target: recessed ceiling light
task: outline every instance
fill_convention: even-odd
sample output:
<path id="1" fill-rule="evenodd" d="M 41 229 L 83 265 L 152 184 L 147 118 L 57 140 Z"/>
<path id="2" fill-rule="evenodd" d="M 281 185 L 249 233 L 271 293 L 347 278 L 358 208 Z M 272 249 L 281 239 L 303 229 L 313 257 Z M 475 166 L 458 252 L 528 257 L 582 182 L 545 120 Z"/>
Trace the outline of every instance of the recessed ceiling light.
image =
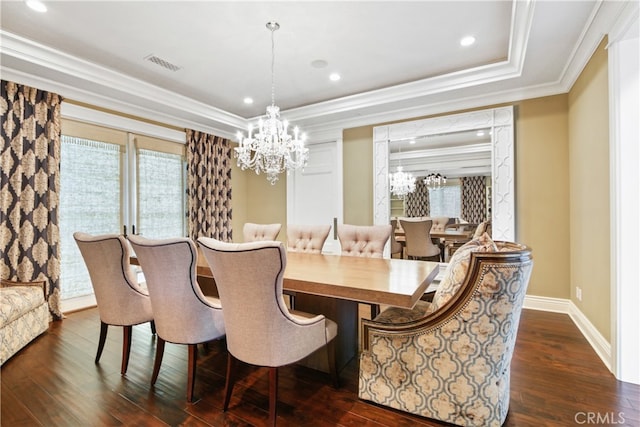
<path id="1" fill-rule="evenodd" d="M 415 144 L 416 143 L 415 139 L 412 139 L 408 142 L 411 144 Z"/>
<path id="2" fill-rule="evenodd" d="M 244 103 L 249 105 L 254 103 L 253 99 L 251 97 L 245 97 L 243 100 Z"/>
<path id="3" fill-rule="evenodd" d="M 480 130 L 481 131 L 478 131 L 476 135 L 479 137 L 481 137 L 485 135 L 484 131 Z"/>
<path id="4" fill-rule="evenodd" d="M 331 75 L 330 73 L 329 79 L 332 81 L 337 81 L 341 79 L 341 78 L 340 74 L 336 73 L 332 73 Z"/>
<path id="5" fill-rule="evenodd" d="M 475 37 L 471 36 L 465 36 L 467 37 L 463 37 L 460 41 L 460 45 L 463 46 L 469 46 L 474 44 L 476 40 Z"/>
<path id="6" fill-rule="evenodd" d="M 45 4 L 39 0 L 26 0 L 26 3 L 29 8 L 38 12 L 46 12 L 47 8 Z"/>

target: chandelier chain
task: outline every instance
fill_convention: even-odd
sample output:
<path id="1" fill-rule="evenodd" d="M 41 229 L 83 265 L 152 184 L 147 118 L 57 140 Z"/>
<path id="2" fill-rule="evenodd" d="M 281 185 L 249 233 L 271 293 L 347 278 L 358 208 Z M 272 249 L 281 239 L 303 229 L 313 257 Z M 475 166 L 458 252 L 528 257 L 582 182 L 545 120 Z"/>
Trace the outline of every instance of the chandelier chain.
<path id="1" fill-rule="evenodd" d="M 270 22 L 268 25 L 271 31 L 271 50 L 272 54 L 271 61 L 271 101 L 272 101 L 271 105 L 275 107 L 275 48 L 274 35 L 275 31 L 279 28 L 279 25 Z"/>

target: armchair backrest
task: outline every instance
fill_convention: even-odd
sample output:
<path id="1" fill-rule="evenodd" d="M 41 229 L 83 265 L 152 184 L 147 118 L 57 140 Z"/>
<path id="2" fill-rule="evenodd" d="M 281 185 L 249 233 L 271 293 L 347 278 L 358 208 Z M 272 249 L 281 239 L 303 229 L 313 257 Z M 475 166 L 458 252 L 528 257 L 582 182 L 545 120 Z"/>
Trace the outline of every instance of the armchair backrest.
<path id="1" fill-rule="evenodd" d="M 123 236 L 114 234 L 98 235 L 76 232 L 73 236 L 79 249 L 89 273 L 101 320 L 106 324 L 126 325 L 147 322 L 151 316 L 151 304 L 147 291 L 139 285 L 135 274 L 130 265 L 130 253 L 129 244 Z"/>
<path id="2" fill-rule="evenodd" d="M 291 314 L 286 306 L 282 295 L 283 277 L 286 266 L 286 253 L 283 243 L 274 241 L 253 242 L 237 244 L 222 242 L 211 238 L 199 237 L 198 242 L 215 278 L 227 328 L 227 346 L 230 353 L 238 359 L 259 366 L 282 366 L 299 360 L 326 343 L 325 332 L 325 318 L 321 315 L 303 319 Z"/>
<path id="3" fill-rule="evenodd" d="M 276 223 L 272 224 L 267 224 L 245 223 L 243 227 L 243 232 L 244 242 L 265 241 L 271 241 L 276 240 L 279 233 L 281 229 L 281 224 Z"/>
<path id="4" fill-rule="evenodd" d="M 401 320 L 394 322 L 393 311 L 384 319 L 386 311 L 375 321 L 363 320 L 363 337 L 360 371 L 359 397 L 412 413 L 458 425 L 473 426 L 501 426 L 505 421 L 509 406 L 510 365 L 515 344 L 521 311 L 533 264 L 530 249 L 522 245 L 506 242 L 495 242 L 497 251 L 469 253 L 469 264 L 462 284 L 454 295 L 435 311 L 415 320 Z M 419 397 L 407 402 L 401 393 L 408 388 Z M 403 358 L 383 356 L 389 354 L 404 354 Z M 390 390 L 385 394 L 380 394 L 377 390 Z M 397 376 L 385 374 L 396 372 Z M 401 381 L 402 389 L 396 386 Z"/>
<path id="5" fill-rule="evenodd" d="M 368 257 L 382 258 L 385 244 L 389 239 L 392 231 L 390 225 L 359 226 L 346 224 L 342 224 L 337 227 L 338 237 L 341 245 L 342 255 Z"/>
<path id="6" fill-rule="evenodd" d="M 321 253 L 324 244 L 329 234 L 331 227 L 330 225 L 297 225 L 287 224 L 287 250 L 291 252 Z"/>

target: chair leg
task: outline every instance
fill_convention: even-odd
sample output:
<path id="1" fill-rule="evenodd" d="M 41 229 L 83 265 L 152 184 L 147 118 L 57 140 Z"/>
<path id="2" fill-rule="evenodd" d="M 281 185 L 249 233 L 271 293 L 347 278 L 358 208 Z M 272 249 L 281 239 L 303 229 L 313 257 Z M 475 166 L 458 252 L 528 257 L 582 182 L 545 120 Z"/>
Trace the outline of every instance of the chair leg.
<path id="1" fill-rule="evenodd" d="M 125 375 L 128 367 L 128 363 L 130 354 L 132 334 L 132 325 L 127 325 L 123 327 L 123 343 L 122 356 L 121 371 L 121 375 Z"/>
<path id="2" fill-rule="evenodd" d="M 340 387 L 338 371 L 337 372 L 336 353 L 335 338 L 326 345 L 328 360 L 328 364 L 330 375 L 331 375 L 333 384 L 335 389 L 337 389 Z"/>
<path id="3" fill-rule="evenodd" d="M 100 358 L 103 351 L 106 340 L 108 327 L 108 324 L 105 323 L 101 321 L 101 324 L 99 342 L 97 352 L 94 363 L 98 363 Z"/>
<path id="4" fill-rule="evenodd" d="M 278 367 L 269 367 L 269 377 L 270 381 L 269 390 L 269 426 L 276 426 L 276 414 L 277 398 L 278 376 Z"/>
<path id="5" fill-rule="evenodd" d="M 370 319 L 372 320 L 379 315 L 380 311 L 380 307 L 379 304 L 371 304 L 370 308 L 371 312 L 370 313 L 371 317 Z"/>
<path id="6" fill-rule="evenodd" d="M 193 400 L 195 381 L 196 371 L 197 351 L 197 344 L 188 344 L 188 371 L 187 394 L 187 401 L 191 403 Z"/>
<path id="7" fill-rule="evenodd" d="M 237 364 L 237 360 L 228 352 L 227 365 L 227 370 L 225 388 L 225 396 L 223 406 L 223 411 L 227 411 L 232 393 L 232 391 L 235 381 L 235 376 L 236 374 L 235 369 Z"/>
<path id="8" fill-rule="evenodd" d="M 165 342 L 163 339 L 158 336 L 158 339 L 156 345 L 156 352 L 153 371 L 151 380 L 151 384 L 154 385 L 157 379 L 162 361 L 164 352 Z"/>
<path id="9" fill-rule="evenodd" d="M 150 322 L 150 326 L 152 334 L 155 335 L 156 335 L 156 329 L 154 320 L 151 320 Z"/>

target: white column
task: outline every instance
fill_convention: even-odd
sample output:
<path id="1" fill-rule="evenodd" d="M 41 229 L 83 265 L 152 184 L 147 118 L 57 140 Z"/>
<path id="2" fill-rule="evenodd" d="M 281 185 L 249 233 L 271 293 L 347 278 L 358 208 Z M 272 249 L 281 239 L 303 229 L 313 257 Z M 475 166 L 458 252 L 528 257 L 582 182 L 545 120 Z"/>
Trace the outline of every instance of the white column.
<path id="1" fill-rule="evenodd" d="M 612 336 L 612 366 L 614 375 L 620 380 L 640 384 L 640 309 L 640 250 L 638 244 L 640 240 L 640 212 L 639 208 L 640 190 L 640 124 L 640 90 L 639 81 L 640 45 L 638 33 L 638 7 L 635 1 L 635 11 L 624 15 L 628 18 L 616 26 L 617 30 L 609 34 L 609 85 L 610 119 L 611 240 Z"/>

